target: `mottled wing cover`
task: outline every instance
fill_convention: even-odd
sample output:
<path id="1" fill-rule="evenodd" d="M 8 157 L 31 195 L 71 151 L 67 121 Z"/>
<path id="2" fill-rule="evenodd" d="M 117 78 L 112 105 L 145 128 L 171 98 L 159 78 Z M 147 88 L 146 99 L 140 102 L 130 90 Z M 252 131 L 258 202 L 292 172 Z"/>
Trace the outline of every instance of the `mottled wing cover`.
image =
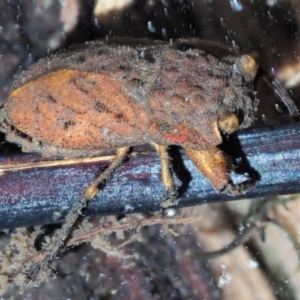
<path id="1" fill-rule="evenodd" d="M 39 141 L 54 145 L 66 149 L 113 149 L 125 145 L 136 145 L 146 124 L 146 116 L 141 106 L 124 92 L 118 81 L 104 74 L 70 69 L 72 70 L 59 70 L 29 82 L 14 90 L 4 107 L 6 114 L 7 122 L 23 133 Z"/>

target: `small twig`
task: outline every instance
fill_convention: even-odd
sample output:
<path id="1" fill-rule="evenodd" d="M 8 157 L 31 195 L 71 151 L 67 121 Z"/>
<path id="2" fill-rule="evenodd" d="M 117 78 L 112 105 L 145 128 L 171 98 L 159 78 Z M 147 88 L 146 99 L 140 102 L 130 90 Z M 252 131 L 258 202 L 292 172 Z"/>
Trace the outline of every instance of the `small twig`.
<path id="1" fill-rule="evenodd" d="M 65 248 L 83 243 L 88 242 L 94 237 L 98 235 L 102 235 L 113 232 L 120 231 L 126 231 L 135 228 L 137 229 L 137 223 L 132 221 L 116 225 L 98 228 L 91 231 L 85 234 L 82 234 L 76 237 L 69 239 L 66 243 L 64 247 Z M 154 218 L 146 219 L 138 221 L 138 228 L 153 225 L 159 224 L 164 225 L 176 225 L 194 223 L 198 219 L 195 217 L 187 217 L 185 218 L 175 218 L 171 219 L 159 218 Z M 42 261 L 47 255 L 47 251 L 41 251 L 36 254 L 22 261 L 21 264 L 24 265 L 30 261 L 33 263 L 37 263 Z"/>
<path id="2" fill-rule="evenodd" d="M 245 228 L 231 243 L 224 247 L 220 249 L 215 251 L 203 252 L 195 254 L 195 258 L 202 260 L 214 259 L 230 252 L 242 244 L 249 236 L 252 231 L 256 226 L 254 223 L 243 228 Z"/>
<path id="3" fill-rule="evenodd" d="M 138 222 L 138 227 L 137 229 L 137 224 L 135 223 L 130 222 L 109 227 L 100 228 L 83 235 L 74 238 L 70 238 L 67 242 L 65 246 L 67 247 L 81 243 L 86 242 L 87 242 L 92 238 L 97 235 L 104 234 L 108 232 L 117 231 L 125 231 L 134 228 L 136 228 L 136 230 L 141 227 L 158 224 L 167 225 L 182 224 L 186 224 L 194 222 L 197 220 L 195 217 L 191 217 L 187 218 L 179 218 L 171 219 L 157 218 L 153 218 L 142 220 Z"/>
<path id="4" fill-rule="evenodd" d="M 272 197 L 270 197 L 263 200 L 256 201 L 251 204 L 248 214 L 246 215 L 242 224 L 243 229 L 231 243 L 224 247 L 218 250 L 206 252 L 198 253 L 194 256 L 198 259 L 204 260 L 211 259 L 221 256 L 231 251 L 241 245 L 250 235 L 253 229 L 258 228 L 265 225 L 266 220 L 271 221 L 266 216 L 269 209 L 274 206 L 280 204 L 285 204 L 287 200 L 285 198 L 281 203 L 281 199 Z M 291 202 L 295 199 L 290 199 Z"/>

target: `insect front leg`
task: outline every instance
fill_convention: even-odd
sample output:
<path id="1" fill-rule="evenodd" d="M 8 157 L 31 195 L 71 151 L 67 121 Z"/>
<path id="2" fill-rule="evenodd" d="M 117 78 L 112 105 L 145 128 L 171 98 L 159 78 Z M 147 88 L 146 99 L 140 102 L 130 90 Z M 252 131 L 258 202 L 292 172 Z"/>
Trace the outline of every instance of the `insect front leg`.
<path id="1" fill-rule="evenodd" d="M 170 158 L 167 151 L 168 147 L 159 145 L 153 142 L 151 142 L 151 144 L 156 150 L 158 154 L 160 159 L 161 167 L 162 180 L 166 190 L 166 198 L 162 201 L 161 206 L 162 208 L 166 208 L 177 204 L 178 202 L 178 195 L 173 176 L 170 166 Z"/>
<path id="2" fill-rule="evenodd" d="M 227 194 L 232 196 L 237 195 L 253 187 L 255 182 L 251 179 L 241 183 L 237 184 L 233 184 L 231 180 L 229 175 L 231 168 L 232 161 L 231 157 L 227 156 L 224 152 L 215 146 L 214 146 L 208 149 L 199 151 L 190 149 L 185 149 L 186 153 L 195 165 L 210 182 L 217 191 Z"/>
<path id="3" fill-rule="evenodd" d="M 122 163 L 129 153 L 130 147 L 125 147 L 117 149 L 114 159 L 111 163 L 88 187 L 82 195 L 78 197 L 74 203 L 66 216 L 65 220 L 61 228 L 56 234 L 57 238 L 51 247 L 49 252 L 42 262 L 37 265 L 32 272 L 28 275 L 28 281 L 33 280 L 37 275 L 42 268 L 54 259 L 57 254 L 59 250 L 63 245 L 74 225 L 79 216 L 83 212 L 81 211 L 87 207 L 89 201 L 93 199 L 107 181 L 111 178 L 113 174 L 116 170 Z"/>

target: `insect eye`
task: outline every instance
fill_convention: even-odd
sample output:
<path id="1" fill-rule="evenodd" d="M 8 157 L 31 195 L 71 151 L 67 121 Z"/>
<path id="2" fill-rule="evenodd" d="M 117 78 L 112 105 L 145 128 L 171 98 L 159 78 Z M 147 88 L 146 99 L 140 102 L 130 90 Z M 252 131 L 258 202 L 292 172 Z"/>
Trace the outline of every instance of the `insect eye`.
<path id="1" fill-rule="evenodd" d="M 249 81 L 253 80 L 255 78 L 257 71 L 258 67 L 255 61 L 251 56 L 247 55 L 242 55 L 237 61 L 235 66 L 236 66 L 238 72 L 242 74 L 245 78 L 249 78 Z"/>

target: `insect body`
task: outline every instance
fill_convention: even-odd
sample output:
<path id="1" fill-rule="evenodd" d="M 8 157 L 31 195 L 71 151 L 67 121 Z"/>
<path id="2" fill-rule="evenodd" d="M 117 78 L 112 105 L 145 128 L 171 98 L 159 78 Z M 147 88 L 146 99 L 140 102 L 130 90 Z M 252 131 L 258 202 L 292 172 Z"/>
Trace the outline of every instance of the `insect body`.
<path id="1" fill-rule="evenodd" d="M 173 45 L 158 42 L 151 45 L 139 41 L 134 45 L 105 44 L 101 42 L 94 42 L 79 46 L 40 61 L 22 74 L 15 84 L 8 99 L 2 106 L 0 112 L 0 130 L 4 132 L 8 141 L 20 144 L 24 152 L 39 152 L 48 157 L 66 157 L 100 155 L 104 150 L 117 149 L 115 160 L 89 187 L 73 206 L 62 229 L 62 237 L 45 261 L 49 261 L 56 253 L 82 209 L 86 204 L 99 190 L 102 183 L 109 179 L 114 170 L 119 166 L 128 153 L 130 146 L 151 143 L 158 152 L 161 162 L 163 183 L 167 191 L 167 197 L 172 203 L 163 202 L 164 207 L 176 202 L 177 196 L 167 151 L 168 145 L 178 145 L 182 147 L 201 172 L 208 178 L 216 190 L 232 194 L 239 193 L 252 184 L 248 182 L 236 185 L 231 182 L 229 175 L 231 165 L 230 160 L 217 146 L 222 143 L 222 133 L 229 134 L 241 127 L 248 127 L 253 120 L 255 107 L 250 96 L 257 67 L 253 59 L 246 55 L 238 57 L 231 55 L 218 59 L 194 47 L 194 42 L 181 41 Z"/>
<path id="2" fill-rule="evenodd" d="M 161 156 L 166 156 L 165 150 L 168 145 L 181 145 L 197 166 L 208 178 L 217 190 L 226 190 L 229 184 L 227 160 L 216 146 L 222 143 L 221 131 L 228 134 L 234 132 L 240 125 L 240 116 L 243 115 L 243 127 L 248 127 L 253 119 L 254 105 L 250 95 L 251 83 L 256 73 L 256 66 L 254 60 L 248 56 L 237 57 L 227 56 L 220 60 L 197 49 L 187 48 L 180 50 L 187 41 L 182 41 L 173 46 L 161 43 L 149 46 L 138 43 L 134 46 L 114 44 L 105 44 L 98 42 L 89 43 L 40 61 L 28 71 L 23 73 L 15 84 L 9 98 L 0 110 L 0 130 L 6 133 L 7 140 L 21 145 L 24 152 L 40 152 L 45 156 L 60 157 L 88 156 L 101 154 L 102 150 L 115 149 L 148 143 L 153 143 Z M 219 165 L 216 172 L 214 164 Z M 209 168 L 214 168 L 210 173 Z"/>

